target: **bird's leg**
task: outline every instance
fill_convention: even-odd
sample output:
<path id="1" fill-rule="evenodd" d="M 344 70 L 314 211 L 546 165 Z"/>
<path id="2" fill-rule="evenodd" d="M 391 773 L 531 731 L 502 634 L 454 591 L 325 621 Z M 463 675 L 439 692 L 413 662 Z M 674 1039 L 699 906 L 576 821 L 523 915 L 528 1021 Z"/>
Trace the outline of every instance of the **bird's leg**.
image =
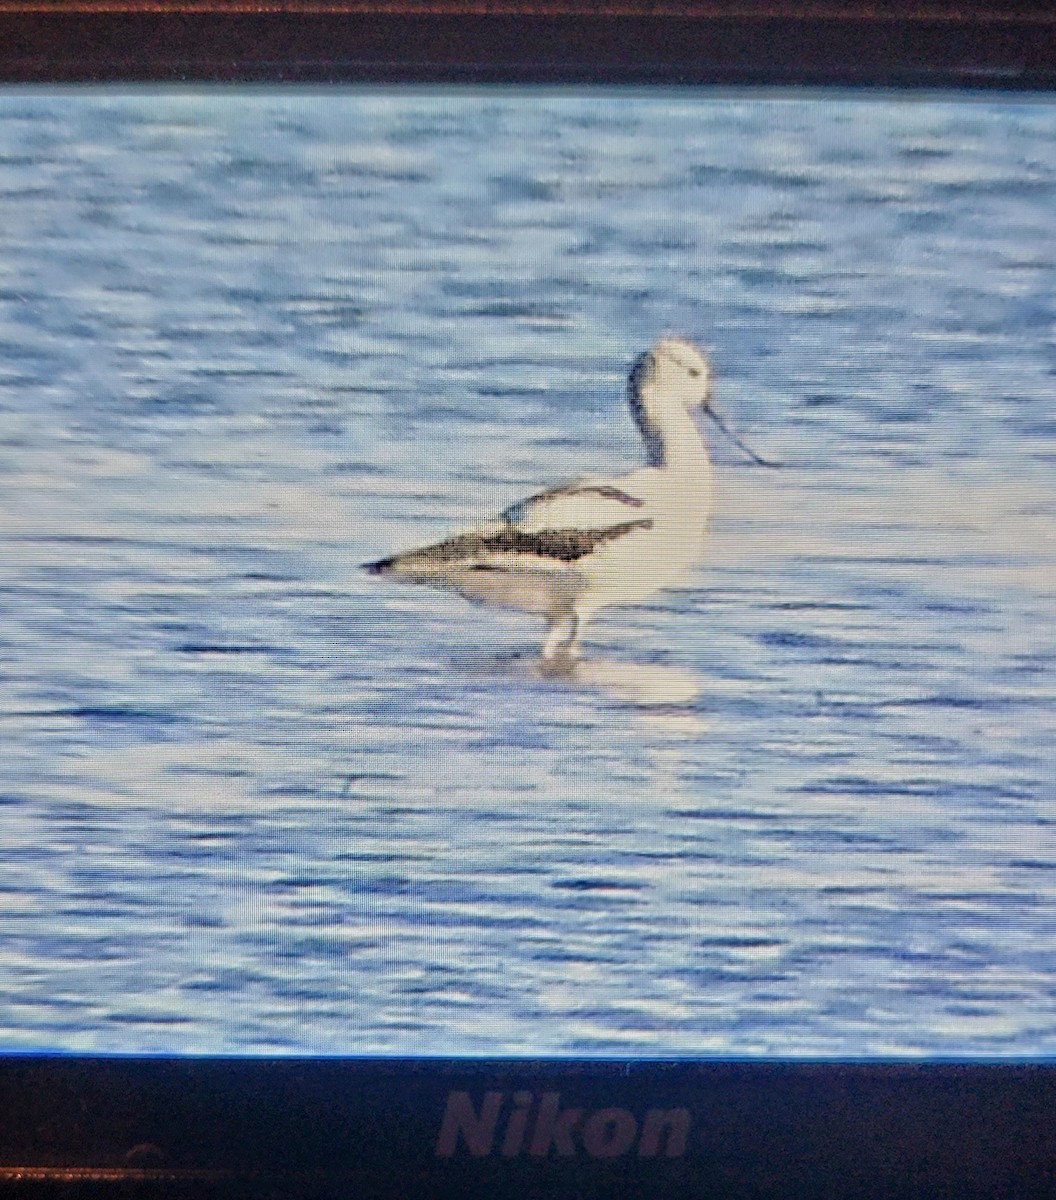
<path id="1" fill-rule="evenodd" d="M 582 623 L 580 614 L 574 609 L 571 615 L 569 632 L 563 648 L 564 652 L 570 663 L 574 663 L 579 656 L 579 637 Z"/>
<path id="2" fill-rule="evenodd" d="M 542 653 L 544 661 L 553 660 L 566 647 L 575 633 L 575 618 L 573 613 L 565 613 L 548 619 L 547 635 L 544 642 Z"/>
<path id="3" fill-rule="evenodd" d="M 548 629 L 542 652 L 542 667 L 545 672 L 557 674 L 572 672 L 578 651 L 578 635 L 580 622 L 578 614 L 573 611 L 550 619 L 548 625 Z"/>

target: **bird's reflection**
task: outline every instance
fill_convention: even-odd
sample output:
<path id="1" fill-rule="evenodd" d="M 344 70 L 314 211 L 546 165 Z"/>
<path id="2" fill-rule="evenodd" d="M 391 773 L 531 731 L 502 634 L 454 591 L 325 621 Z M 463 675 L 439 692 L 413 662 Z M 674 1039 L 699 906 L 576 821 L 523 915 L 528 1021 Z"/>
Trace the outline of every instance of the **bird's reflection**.
<path id="1" fill-rule="evenodd" d="M 540 659 L 537 652 L 522 651 L 499 655 L 461 655 L 456 661 L 456 667 L 468 675 L 503 676 L 549 682 L 561 687 L 590 689 L 672 720 L 679 716 L 702 728 L 700 718 L 687 707 L 699 697 L 704 681 L 687 670 L 662 664 L 600 659 L 566 660 L 557 663 Z"/>
<path id="2" fill-rule="evenodd" d="M 615 697 L 643 707 L 674 706 L 687 706 L 699 696 L 702 686 L 702 681 L 686 670 L 654 663 L 639 663 L 610 660 L 588 660 L 575 663 L 569 674 L 571 682 L 600 690 Z"/>

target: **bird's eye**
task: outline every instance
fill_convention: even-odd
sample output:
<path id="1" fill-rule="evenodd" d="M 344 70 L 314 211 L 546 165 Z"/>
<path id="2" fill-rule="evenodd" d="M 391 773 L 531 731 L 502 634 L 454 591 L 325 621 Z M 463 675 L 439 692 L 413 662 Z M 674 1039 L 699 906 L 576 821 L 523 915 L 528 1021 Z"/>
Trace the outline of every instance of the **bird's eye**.
<path id="1" fill-rule="evenodd" d="M 691 377 L 699 377 L 701 374 L 701 369 L 694 367 L 688 368 L 688 372 Z"/>

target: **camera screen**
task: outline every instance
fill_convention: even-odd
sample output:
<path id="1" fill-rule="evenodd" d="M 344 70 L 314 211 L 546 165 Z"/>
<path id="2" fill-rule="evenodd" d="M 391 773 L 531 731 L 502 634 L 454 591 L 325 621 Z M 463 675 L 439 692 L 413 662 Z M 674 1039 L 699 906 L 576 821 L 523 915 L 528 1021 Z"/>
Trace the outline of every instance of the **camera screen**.
<path id="1" fill-rule="evenodd" d="M 11 87 L 0 90 L 0 1042 L 4 1052 L 672 1057 L 1022 1057 L 1056 1053 L 1054 780 L 1056 776 L 1056 106 L 1031 97 L 691 89 Z"/>

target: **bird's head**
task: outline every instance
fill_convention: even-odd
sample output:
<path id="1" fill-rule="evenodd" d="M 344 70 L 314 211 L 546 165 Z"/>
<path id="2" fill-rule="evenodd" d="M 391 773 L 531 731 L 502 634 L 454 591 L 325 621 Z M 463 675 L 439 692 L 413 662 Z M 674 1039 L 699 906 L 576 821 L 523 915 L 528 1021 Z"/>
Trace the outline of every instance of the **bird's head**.
<path id="1" fill-rule="evenodd" d="M 760 457 L 729 429 L 712 406 L 712 374 L 709 361 L 697 346 L 682 338 L 663 338 L 636 360 L 629 377 L 628 398 L 632 414 L 642 433 L 651 462 L 663 462 L 663 432 L 674 413 L 701 410 L 753 461 L 760 465 L 771 466 L 777 465 Z"/>
<path id="2" fill-rule="evenodd" d="M 711 369 L 708 360 L 697 347 L 687 340 L 676 338 L 665 338 L 639 357 L 632 370 L 630 380 L 632 398 L 636 396 L 654 409 L 678 406 L 688 411 L 709 406 L 711 392 Z"/>

